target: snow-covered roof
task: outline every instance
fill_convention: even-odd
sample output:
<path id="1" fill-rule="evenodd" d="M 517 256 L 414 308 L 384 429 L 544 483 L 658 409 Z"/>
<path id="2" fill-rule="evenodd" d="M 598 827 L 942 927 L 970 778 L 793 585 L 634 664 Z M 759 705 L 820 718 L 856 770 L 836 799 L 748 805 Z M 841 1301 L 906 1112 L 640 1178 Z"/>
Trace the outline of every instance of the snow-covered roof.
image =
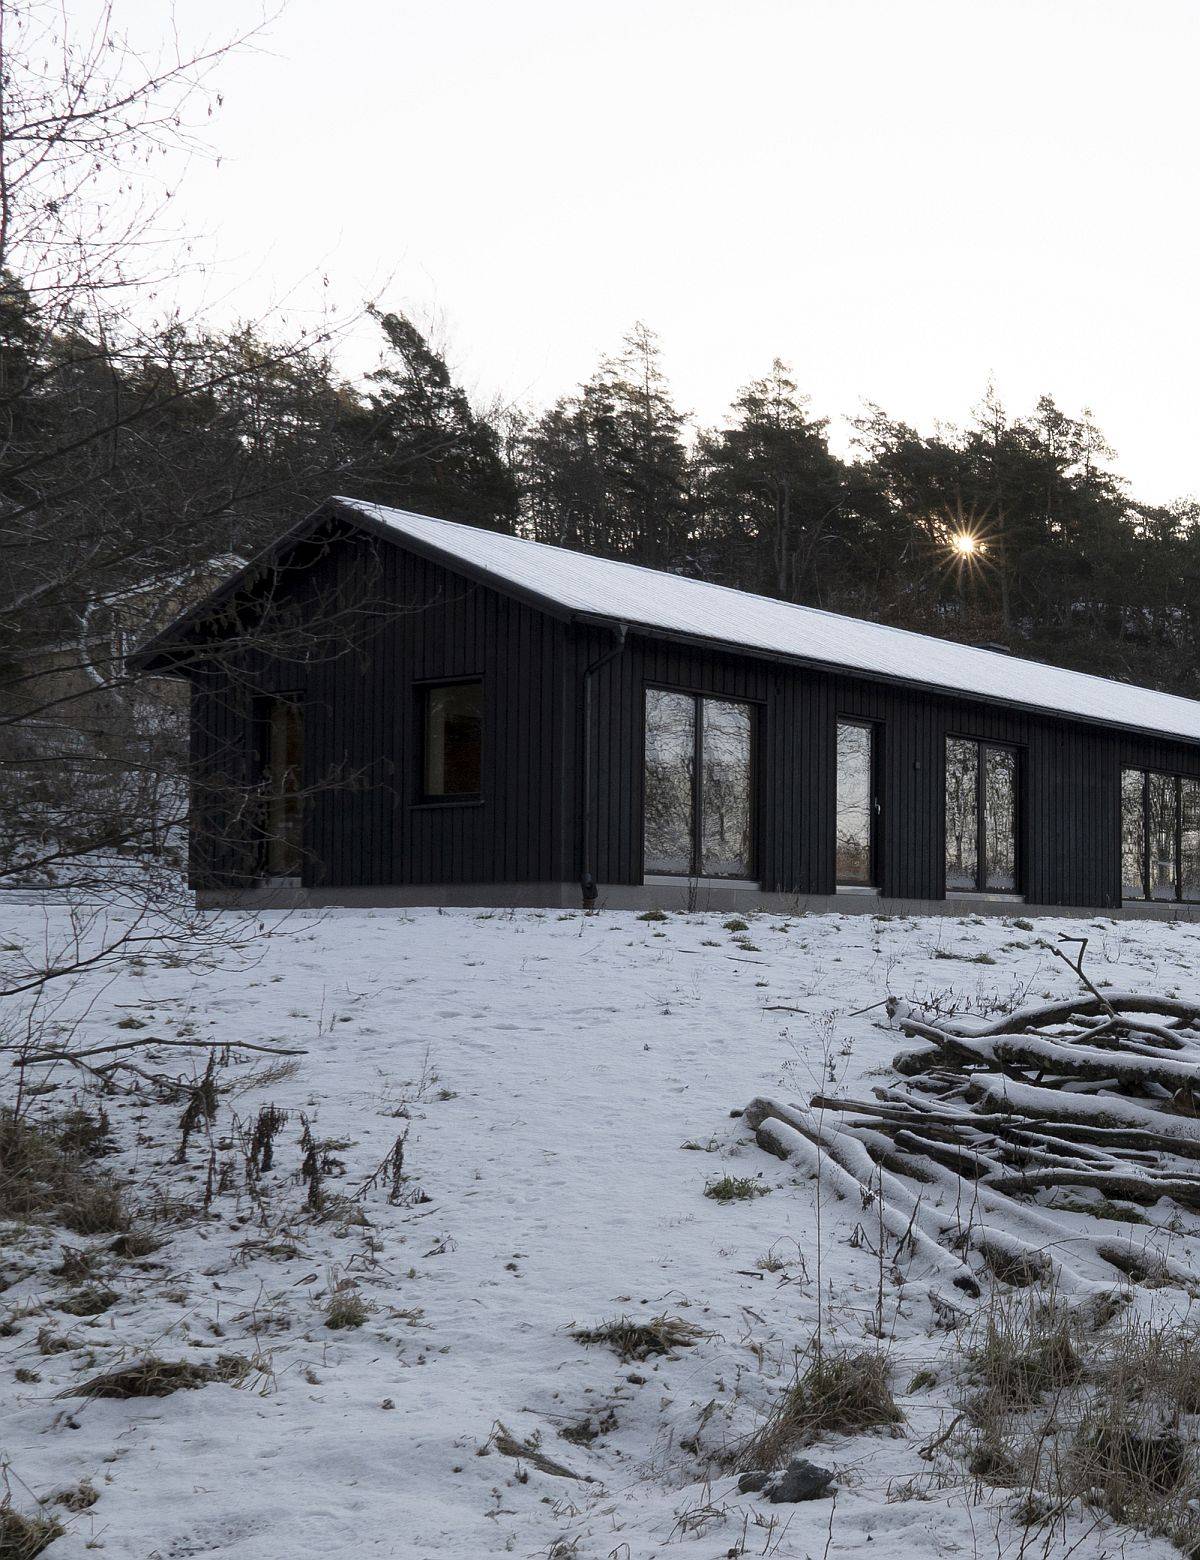
<path id="1" fill-rule="evenodd" d="M 925 635 L 483 529 L 351 499 L 336 502 L 495 580 L 567 611 L 626 623 L 630 627 L 691 637 L 855 673 L 900 680 L 1066 716 L 1200 741 L 1200 702 Z"/>

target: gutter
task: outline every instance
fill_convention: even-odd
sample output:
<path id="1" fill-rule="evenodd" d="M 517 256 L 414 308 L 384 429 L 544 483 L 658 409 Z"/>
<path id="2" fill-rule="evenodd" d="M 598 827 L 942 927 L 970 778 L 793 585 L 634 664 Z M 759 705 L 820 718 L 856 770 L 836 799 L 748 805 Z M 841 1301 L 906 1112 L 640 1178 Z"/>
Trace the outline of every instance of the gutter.
<path id="1" fill-rule="evenodd" d="M 593 727 L 593 691 L 595 675 L 606 665 L 622 654 L 626 644 L 627 624 L 623 622 L 606 624 L 615 637 L 615 644 L 584 669 L 581 677 L 583 736 L 583 750 L 581 790 L 580 884 L 584 911 L 594 910 L 597 896 L 597 886 L 591 854 L 591 844 L 595 815 L 595 788 L 593 782 L 594 752 Z"/>

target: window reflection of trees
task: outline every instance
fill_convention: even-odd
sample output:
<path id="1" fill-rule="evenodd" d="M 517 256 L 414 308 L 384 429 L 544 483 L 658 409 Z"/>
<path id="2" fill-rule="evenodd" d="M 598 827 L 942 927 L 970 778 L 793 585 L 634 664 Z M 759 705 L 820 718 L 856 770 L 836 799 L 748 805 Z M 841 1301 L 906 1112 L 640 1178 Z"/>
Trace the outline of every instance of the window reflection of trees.
<path id="1" fill-rule="evenodd" d="M 701 875 L 744 878 L 751 874 L 751 711 L 747 705 L 703 699 L 703 777 L 701 803 Z"/>
<path id="2" fill-rule="evenodd" d="M 1181 897 L 1186 900 L 1200 900 L 1200 781 L 1184 779 L 1181 783 L 1181 866 L 1182 870 Z"/>
<path id="3" fill-rule="evenodd" d="M 753 871 L 752 834 L 752 780 L 753 714 L 746 704 L 651 689 L 646 692 L 644 818 L 644 868 L 649 873 L 745 878 Z M 696 770 L 697 736 L 701 753 L 699 775 Z"/>
<path id="4" fill-rule="evenodd" d="M 973 889 L 977 883 L 977 841 L 978 837 L 977 772 L 978 763 L 977 746 L 974 742 L 953 738 L 947 740 L 946 761 L 946 888 Z"/>
<path id="5" fill-rule="evenodd" d="M 691 873 L 694 835 L 693 808 L 695 738 L 695 701 L 691 696 L 650 689 L 646 694 L 644 863 L 646 872 L 683 875 Z"/>
<path id="6" fill-rule="evenodd" d="M 1122 894 L 1125 899 L 1144 899 L 1146 895 L 1145 783 L 1146 777 L 1143 771 L 1125 770 L 1122 775 Z"/>
<path id="7" fill-rule="evenodd" d="M 1121 828 L 1122 898 L 1129 900 L 1151 898 L 1158 901 L 1200 901 L 1200 781 L 1145 770 L 1124 770 L 1121 779 Z"/>
<path id="8" fill-rule="evenodd" d="M 1176 786 L 1174 777 L 1150 773 L 1147 794 L 1150 861 L 1150 885 L 1151 897 L 1157 900 L 1177 898 L 1176 879 L 1177 826 L 1176 805 Z"/>
<path id="9" fill-rule="evenodd" d="M 945 799 L 946 839 L 946 890 L 1013 892 L 1018 886 L 1017 845 L 1018 770 L 1016 753 L 1011 749 L 979 743 L 971 739 L 949 738 L 946 744 Z"/>
<path id="10" fill-rule="evenodd" d="M 836 735 L 837 772 L 836 781 L 835 865 L 837 883 L 867 886 L 872 880 L 872 731 L 867 725 L 839 722 Z"/>
<path id="11" fill-rule="evenodd" d="M 984 849 L 986 868 L 984 887 L 990 890 L 1012 892 L 1016 885 L 1016 755 L 1010 749 L 984 748 Z"/>

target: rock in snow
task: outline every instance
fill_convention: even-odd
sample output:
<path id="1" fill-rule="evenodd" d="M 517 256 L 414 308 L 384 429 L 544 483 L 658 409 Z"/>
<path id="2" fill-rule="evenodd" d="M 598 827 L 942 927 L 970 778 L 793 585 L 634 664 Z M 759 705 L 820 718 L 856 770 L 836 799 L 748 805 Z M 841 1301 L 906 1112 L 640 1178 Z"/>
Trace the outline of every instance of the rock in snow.
<path id="1" fill-rule="evenodd" d="M 753 1472 L 745 1474 L 739 1479 L 739 1492 L 744 1493 L 761 1493 L 774 1503 L 795 1503 L 824 1498 L 833 1494 L 836 1486 L 835 1473 L 801 1458 L 794 1458 L 782 1472 Z"/>

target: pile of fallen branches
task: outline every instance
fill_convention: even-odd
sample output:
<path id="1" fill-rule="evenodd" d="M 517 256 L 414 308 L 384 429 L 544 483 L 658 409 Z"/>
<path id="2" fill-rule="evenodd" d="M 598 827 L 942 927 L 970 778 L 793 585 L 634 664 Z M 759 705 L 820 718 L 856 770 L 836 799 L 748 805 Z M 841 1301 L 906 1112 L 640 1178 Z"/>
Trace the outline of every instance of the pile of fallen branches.
<path id="1" fill-rule="evenodd" d="M 1087 988 L 1087 996 L 1019 1009 L 993 1022 L 927 1020 L 898 998 L 886 1003 L 891 1022 L 922 1044 L 895 1057 L 898 1083 L 873 1089 L 871 1100 L 817 1094 L 804 1106 L 756 1098 L 744 1114 L 763 1148 L 805 1164 L 841 1194 L 859 1196 L 871 1219 L 934 1272 L 969 1294 L 979 1294 L 979 1266 L 1018 1285 L 1052 1277 L 1067 1292 L 1111 1287 L 1114 1280 L 1197 1284 L 1190 1272 L 1135 1231 L 1146 1223 L 1142 1210 L 1165 1200 L 1187 1210 L 1200 1211 L 1200 1001 L 1099 990 L 1083 971 L 1084 939 L 1079 952 L 1074 961 L 1055 948 Z M 1103 1214 L 1107 1233 L 1060 1217 L 1064 1211 Z"/>

